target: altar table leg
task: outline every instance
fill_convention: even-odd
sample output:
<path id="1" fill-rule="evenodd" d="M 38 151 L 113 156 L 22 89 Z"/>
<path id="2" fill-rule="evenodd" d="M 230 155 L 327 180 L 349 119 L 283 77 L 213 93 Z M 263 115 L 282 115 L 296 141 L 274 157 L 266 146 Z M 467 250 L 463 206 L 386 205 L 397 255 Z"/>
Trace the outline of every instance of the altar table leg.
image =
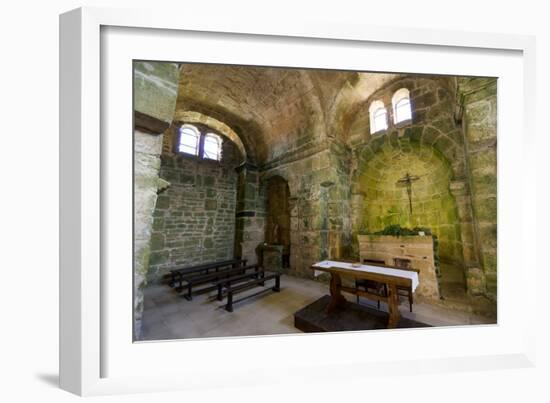
<path id="1" fill-rule="evenodd" d="M 331 273 L 331 280 L 330 284 L 331 300 L 327 306 L 326 310 L 328 314 L 329 313 L 334 311 L 340 308 L 345 308 L 347 301 L 341 293 L 341 284 L 342 284 L 340 275 L 335 273 Z"/>
<path id="2" fill-rule="evenodd" d="M 396 285 L 389 285 L 389 299 L 388 303 L 389 311 L 389 317 L 388 324 L 387 328 L 393 328 L 397 327 L 400 317 L 398 306 L 399 306 L 399 302 Z"/>

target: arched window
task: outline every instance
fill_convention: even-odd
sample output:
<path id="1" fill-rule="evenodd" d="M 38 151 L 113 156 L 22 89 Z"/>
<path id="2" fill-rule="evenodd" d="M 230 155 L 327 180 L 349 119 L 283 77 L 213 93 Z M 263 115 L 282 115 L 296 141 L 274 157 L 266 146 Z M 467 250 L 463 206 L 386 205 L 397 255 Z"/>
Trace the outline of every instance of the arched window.
<path id="1" fill-rule="evenodd" d="M 382 101 L 374 101 L 370 106 L 369 110 L 370 118 L 370 126 L 371 134 L 387 129 L 388 125 L 387 120 L 387 112 L 385 107 Z"/>
<path id="2" fill-rule="evenodd" d="M 395 92 L 392 98 L 394 121 L 395 124 L 402 122 L 408 121 L 412 120 L 412 116 L 411 105 L 410 101 L 409 90 L 405 88 L 402 88 Z"/>
<path id="3" fill-rule="evenodd" d="M 178 150 L 180 152 L 196 156 L 200 155 L 199 154 L 200 138 L 201 135 L 198 129 L 194 126 L 186 124 L 186 125 L 181 126 L 180 131 Z"/>
<path id="4" fill-rule="evenodd" d="M 177 152 L 198 157 L 202 159 L 207 159 L 221 161 L 222 153 L 222 144 L 223 142 L 221 136 L 211 132 L 204 132 L 206 128 L 201 126 L 197 127 L 190 124 L 183 124 L 179 130 L 179 139 L 177 143 Z"/>
<path id="5" fill-rule="evenodd" d="M 222 142 L 220 136 L 212 133 L 207 133 L 204 138 L 203 154 L 203 158 L 215 160 L 219 161 L 221 158 Z"/>

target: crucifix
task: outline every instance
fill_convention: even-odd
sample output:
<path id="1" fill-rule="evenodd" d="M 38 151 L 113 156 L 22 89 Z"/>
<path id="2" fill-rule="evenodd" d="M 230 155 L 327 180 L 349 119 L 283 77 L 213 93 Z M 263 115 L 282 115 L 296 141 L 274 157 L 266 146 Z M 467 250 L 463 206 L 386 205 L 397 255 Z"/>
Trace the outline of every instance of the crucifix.
<path id="1" fill-rule="evenodd" d="M 421 178 L 418 176 L 412 176 L 407 172 L 405 176 L 397 181 L 397 185 L 406 186 L 409 203 L 410 214 L 412 215 L 412 183 Z"/>

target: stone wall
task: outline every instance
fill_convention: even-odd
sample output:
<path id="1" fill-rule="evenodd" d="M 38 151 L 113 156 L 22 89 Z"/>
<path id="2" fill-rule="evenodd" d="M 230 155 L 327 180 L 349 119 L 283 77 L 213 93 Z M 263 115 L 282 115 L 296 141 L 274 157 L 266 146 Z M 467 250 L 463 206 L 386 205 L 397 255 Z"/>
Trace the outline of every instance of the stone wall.
<path id="1" fill-rule="evenodd" d="M 462 131 L 454 119 L 454 98 L 450 84 L 444 80 L 421 77 L 399 80 L 373 94 L 358 114 L 350 129 L 349 138 L 354 154 L 353 203 L 352 220 L 354 224 L 353 232 L 373 233 L 393 224 L 411 228 L 419 226 L 430 228 L 440 241 L 440 256 L 443 261 L 463 265 L 462 225 L 454 196 L 450 190 L 451 180 L 465 175 L 465 169 Z M 400 88 L 407 88 L 410 92 L 412 111 L 412 122 L 393 123 L 391 96 Z M 371 135 L 368 106 L 374 100 L 382 100 L 390 117 L 388 130 Z M 407 173 L 418 178 L 411 186 L 412 213 L 406 186 L 396 183 Z"/>
<path id="2" fill-rule="evenodd" d="M 155 215 L 151 260 L 153 278 L 170 266 L 238 256 L 255 262 L 266 238 L 268 181 L 278 176 L 288 184 L 290 223 L 290 274 L 311 277 L 310 265 L 321 259 L 353 259 L 358 257 L 357 236 L 358 232 L 375 232 L 390 224 L 429 227 L 438 238 L 441 259 L 478 276 L 481 292 L 485 292 L 486 277 L 488 289 L 496 292 L 496 90 L 488 80 L 426 76 L 394 75 L 379 82 L 370 76 L 361 81 L 358 76 L 334 72 L 322 78 L 306 71 L 281 74 L 281 70 L 209 67 L 190 65 L 183 68 L 178 95 L 178 121 L 185 117 L 204 125 L 213 122 L 239 140 L 240 157 L 220 164 L 173 156 L 171 135 L 165 137 L 160 176 L 172 185 L 160 196 Z M 413 121 L 393 125 L 391 97 L 400 87 L 410 90 Z M 369 106 L 373 100 L 382 100 L 389 112 L 389 128 L 382 132 L 370 135 Z M 406 188 L 396 184 L 407 173 L 419 177 L 412 185 L 412 214 Z M 217 77 L 221 80 L 214 86 L 210 77 Z M 463 122 L 458 105 L 463 105 Z"/>
<path id="3" fill-rule="evenodd" d="M 408 144 L 406 150 L 404 142 L 399 141 L 400 147 L 388 148 L 388 152 L 380 153 L 366 164 L 363 175 L 359 179 L 359 188 L 365 192 L 362 209 L 358 212 L 362 217 L 358 232 L 371 233 L 382 230 L 390 225 L 399 225 L 406 228 L 429 227 L 439 240 L 440 254 L 442 261 L 461 265 L 463 258 L 461 235 L 461 224 L 458 217 L 456 203 L 449 189 L 452 171 L 448 163 L 437 150 L 414 142 Z M 410 203 L 406 184 L 397 184 L 407 172 L 418 179 L 411 183 L 411 201 Z"/>
<path id="4" fill-rule="evenodd" d="M 265 237 L 266 205 L 266 194 L 265 189 L 260 186 L 259 179 L 259 174 L 257 166 L 248 163 L 244 163 L 237 168 L 238 176 L 237 211 L 236 212 L 236 231 L 235 256 L 239 256 L 251 263 L 257 263 L 260 259 L 260 246 L 264 243 Z"/>
<path id="5" fill-rule="evenodd" d="M 463 123 L 469 183 L 472 196 L 472 206 L 475 219 L 475 234 L 478 247 L 479 259 L 483 273 L 473 272 L 472 276 L 481 292 L 485 285 L 488 295 L 496 297 L 497 287 L 497 154 L 497 80 L 482 78 L 461 78 L 459 82 L 459 92 L 464 110 Z"/>
<path id="6" fill-rule="evenodd" d="M 289 200 L 289 192 L 288 185 L 284 179 L 277 177 L 272 177 L 267 184 L 267 192 L 266 205 L 267 215 L 265 237 L 265 241 L 270 244 L 274 244 L 281 245 L 288 250 L 290 246 L 290 223 Z"/>
<path id="7" fill-rule="evenodd" d="M 290 212 L 290 260 L 291 274 L 306 277 L 312 277 L 311 265 L 321 259 L 332 258 L 336 259 L 345 257 L 349 240 L 350 223 L 349 218 L 349 150 L 343 145 L 332 140 L 321 147 L 312 146 L 307 152 L 297 155 L 291 155 L 287 158 L 262 167 L 260 182 L 265 185 L 272 177 L 281 177 L 288 183 L 290 194 L 289 202 Z"/>
<path id="8" fill-rule="evenodd" d="M 136 61 L 133 66 L 134 101 L 134 204 L 133 208 L 134 216 L 134 317 L 134 338 L 139 339 L 141 335 L 141 321 L 143 309 L 143 289 L 147 283 L 146 278 L 148 270 L 153 214 L 159 188 L 165 187 L 165 183 L 158 176 L 160 163 L 159 156 L 161 152 L 163 137 L 162 133 L 169 127 L 174 115 L 176 100 L 176 91 L 179 74 L 178 67 L 175 63 L 145 62 Z"/>
<path id="9" fill-rule="evenodd" d="M 237 188 L 237 174 L 234 169 L 239 157 L 236 147 L 229 140 L 224 142 L 221 162 L 201 159 L 172 152 L 170 140 L 175 135 L 175 128 L 171 128 L 166 136 L 165 147 L 161 156 L 160 177 L 170 183 L 169 187 L 159 195 L 155 208 L 151 246 L 149 280 L 158 281 L 167 270 L 176 266 L 185 266 L 205 262 L 228 259 L 233 257 L 235 236 L 235 219 Z"/>

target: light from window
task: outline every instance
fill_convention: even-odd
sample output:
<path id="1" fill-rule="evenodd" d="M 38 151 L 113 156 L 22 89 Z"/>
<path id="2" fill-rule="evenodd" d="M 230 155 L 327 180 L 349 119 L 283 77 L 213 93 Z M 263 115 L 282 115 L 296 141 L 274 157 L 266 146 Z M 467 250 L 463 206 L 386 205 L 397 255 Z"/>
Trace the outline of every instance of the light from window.
<path id="1" fill-rule="evenodd" d="M 378 131 L 387 129 L 387 116 L 386 109 L 384 108 L 380 108 L 375 111 L 374 116 L 374 121 L 375 131 L 378 132 Z"/>
<path id="2" fill-rule="evenodd" d="M 370 128 L 371 134 L 387 129 L 387 112 L 385 107 L 382 101 L 376 101 L 372 102 L 369 109 L 370 117 Z"/>
<path id="3" fill-rule="evenodd" d="M 211 133 L 207 133 L 204 138 L 203 158 L 215 160 L 219 161 L 221 158 L 221 148 L 222 143 L 221 138 L 217 135 Z"/>
<path id="4" fill-rule="evenodd" d="M 395 92 L 392 98 L 392 101 L 394 113 L 394 123 L 398 123 L 406 121 L 410 121 L 412 118 L 411 105 L 410 101 L 409 92 L 407 88 L 402 88 Z"/>
<path id="5" fill-rule="evenodd" d="M 189 125 L 185 125 L 180 128 L 180 132 L 179 151 L 180 152 L 196 156 L 198 156 L 200 137 L 200 133 L 196 127 Z"/>

